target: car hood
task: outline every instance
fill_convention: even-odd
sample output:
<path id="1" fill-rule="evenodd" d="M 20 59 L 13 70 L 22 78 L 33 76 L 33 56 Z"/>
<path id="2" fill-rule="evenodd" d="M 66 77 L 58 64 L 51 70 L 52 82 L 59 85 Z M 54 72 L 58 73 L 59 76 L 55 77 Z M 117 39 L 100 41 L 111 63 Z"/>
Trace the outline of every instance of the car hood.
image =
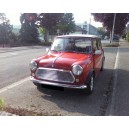
<path id="1" fill-rule="evenodd" d="M 62 52 L 49 52 L 47 55 L 42 57 L 42 58 L 40 57 L 39 63 L 39 67 L 55 68 L 64 69 L 71 69 L 71 66 L 74 64 L 80 64 L 81 62 L 85 62 L 88 58 L 89 60 L 89 55 L 85 54 L 76 53 Z"/>

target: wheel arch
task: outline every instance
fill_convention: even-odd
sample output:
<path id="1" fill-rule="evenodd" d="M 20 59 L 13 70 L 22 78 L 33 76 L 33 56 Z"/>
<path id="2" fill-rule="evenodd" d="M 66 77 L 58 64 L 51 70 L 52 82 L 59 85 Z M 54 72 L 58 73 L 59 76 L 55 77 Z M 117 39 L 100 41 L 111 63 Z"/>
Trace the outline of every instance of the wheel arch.
<path id="1" fill-rule="evenodd" d="M 90 81 L 91 75 L 93 75 L 95 79 L 95 73 L 94 69 L 91 69 L 88 74 L 87 79 L 86 77 L 86 82 L 84 83 L 88 83 Z"/>

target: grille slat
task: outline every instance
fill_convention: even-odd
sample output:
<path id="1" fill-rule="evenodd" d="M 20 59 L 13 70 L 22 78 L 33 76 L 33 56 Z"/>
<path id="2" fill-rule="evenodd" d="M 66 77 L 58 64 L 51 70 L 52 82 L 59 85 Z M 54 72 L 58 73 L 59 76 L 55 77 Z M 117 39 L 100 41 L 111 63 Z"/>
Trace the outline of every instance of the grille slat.
<path id="1" fill-rule="evenodd" d="M 36 72 L 36 77 L 40 79 L 51 81 L 62 82 L 73 83 L 75 79 L 71 72 L 69 71 L 56 69 L 44 68 L 38 68 Z"/>

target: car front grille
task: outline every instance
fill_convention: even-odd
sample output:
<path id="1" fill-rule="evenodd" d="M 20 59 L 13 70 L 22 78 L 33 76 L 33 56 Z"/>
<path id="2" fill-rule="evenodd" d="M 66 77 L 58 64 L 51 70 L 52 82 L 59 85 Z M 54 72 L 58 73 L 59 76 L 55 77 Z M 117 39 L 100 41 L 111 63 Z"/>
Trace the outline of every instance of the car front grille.
<path id="1" fill-rule="evenodd" d="M 38 68 L 36 72 L 36 77 L 39 79 L 41 79 L 49 81 L 64 82 L 68 83 L 72 83 L 76 80 L 75 79 L 71 71 L 62 70 L 58 69 L 44 68 Z"/>

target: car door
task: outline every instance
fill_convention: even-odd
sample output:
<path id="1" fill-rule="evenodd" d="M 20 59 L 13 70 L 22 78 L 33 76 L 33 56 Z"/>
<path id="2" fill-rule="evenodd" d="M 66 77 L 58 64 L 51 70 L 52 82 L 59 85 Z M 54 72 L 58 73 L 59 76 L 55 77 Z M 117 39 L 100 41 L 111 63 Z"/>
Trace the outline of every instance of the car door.
<path id="1" fill-rule="evenodd" d="M 93 53 L 94 59 L 94 68 L 96 75 L 98 74 L 101 68 L 102 64 L 103 52 L 102 51 L 101 40 L 96 38 L 94 39 L 93 40 L 93 47 L 94 55 Z"/>

